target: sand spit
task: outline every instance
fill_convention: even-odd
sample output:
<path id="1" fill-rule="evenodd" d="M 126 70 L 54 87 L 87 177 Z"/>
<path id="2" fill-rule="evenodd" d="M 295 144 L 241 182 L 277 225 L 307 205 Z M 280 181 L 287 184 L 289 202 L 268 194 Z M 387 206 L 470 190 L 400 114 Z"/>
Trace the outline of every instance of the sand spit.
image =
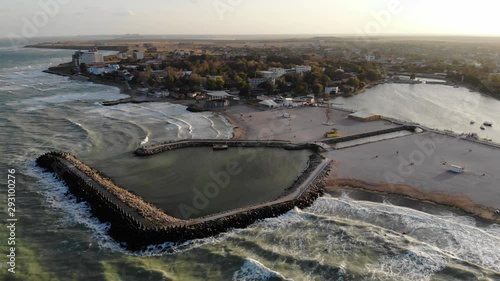
<path id="1" fill-rule="evenodd" d="M 411 199 L 433 203 L 446 206 L 458 208 L 466 212 L 494 222 L 500 223 L 500 217 L 495 214 L 495 209 L 493 208 L 480 205 L 465 197 L 461 196 L 455 196 L 443 193 L 431 193 L 423 192 L 414 187 L 406 185 L 390 184 L 385 183 L 378 184 L 368 183 L 360 180 L 352 179 L 333 179 L 331 178 L 327 180 L 325 191 L 333 191 L 341 189 L 357 189 L 367 191 L 395 195 L 402 195 Z"/>

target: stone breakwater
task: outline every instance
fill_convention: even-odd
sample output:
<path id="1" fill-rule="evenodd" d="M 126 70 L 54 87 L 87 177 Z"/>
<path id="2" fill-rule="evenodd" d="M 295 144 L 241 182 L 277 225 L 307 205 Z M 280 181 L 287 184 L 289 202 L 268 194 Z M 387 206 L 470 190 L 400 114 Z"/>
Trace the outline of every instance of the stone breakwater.
<path id="1" fill-rule="evenodd" d="M 382 130 L 354 135 L 332 139 L 327 140 L 323 141 L 324 143 L 329 144 L 335 144 L 343 142 L 355 140 L 370 137 L 391 133 L 402 131 L 415 131 L 419 127 L 411 125 L 405 125 L 399 127 Z"/>
<path id="2" fill-rule="evenodd" d="M 294 194 L 288 191 L 287 196 L 283 196 L 276 200 L 223 213 L 192 220 L 180 220 L 167 215 L 154 206 L 146 202 L 141 198 L 116 185 L 102 173 L 86 165 L 71 154 L 60 152 L 51 152 L 41 156 L 36 160 L 39 166 L 53 172 L 66 183 L 70 192 L 80 200 L 84 200 L 90 205 L 92 214 L 101 221 L 111 224 L 107 234 L 130 250 L 135 251 L 143 250 L 150 245 L 157 245 L 166 242 L 179 243 L 195 239 L 202 239 L 222 233 L 235 228 L 243 228 L 261 219 L 280 216 L 296 207 L 305 208 L 311 205 L 323 192 L 328 174 L 331 170 L 331 163 L 320 156 L 312 157 L 309 165 L 301 176 L 293 183 L 296 188 Z M 308 173 L 315 173 L 312 175 L 305 175 Z"/>
<path id="3" fill-rule="evenodd" d="M 280 148 L 288 150 L 319 149 L 322 147 L 314 143 L 293 144 L 288 141 L 275 140 L 265 141 L 243 140 L 182 140 L 180 141 L 167 142 L 156 144 L 154 144 L 139 148 L 133 153 L 137 156 L 148 156 L 153 155 L 167 151 L 177 149 L 193 147 L 210 147 L 216 144 L 221 144 L 226 145 L 229 147 L 264 148 Z"/>

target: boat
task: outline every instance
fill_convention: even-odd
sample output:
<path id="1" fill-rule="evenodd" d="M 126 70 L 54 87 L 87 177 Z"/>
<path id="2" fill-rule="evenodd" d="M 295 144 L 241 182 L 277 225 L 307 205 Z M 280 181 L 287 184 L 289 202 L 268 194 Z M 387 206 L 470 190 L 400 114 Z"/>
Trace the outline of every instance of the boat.
<path id="1" fill-rule="evenodd" d="M 471 126 L 472 125 L 475 124 L 475 121 L 470 121 Z"/>
<path id="2" fill-rule="evenodd" d="M 493 123 L 492 125 L 492 122 L 487 122 L 487 121 L 482 124 L 485 126 L 492 127 Z"/>
<path id="3" fill-rule="evenodd" d="M 485 130 L 485 127 L 483 126 L 480 127 L 481 130 Z"/>
<path id="4" fill-rule="evenodd" d="M 213 150 L 226 150 L 228 149 L 228 145 L 226 144 L 214 144 L 213 146 Z"/>

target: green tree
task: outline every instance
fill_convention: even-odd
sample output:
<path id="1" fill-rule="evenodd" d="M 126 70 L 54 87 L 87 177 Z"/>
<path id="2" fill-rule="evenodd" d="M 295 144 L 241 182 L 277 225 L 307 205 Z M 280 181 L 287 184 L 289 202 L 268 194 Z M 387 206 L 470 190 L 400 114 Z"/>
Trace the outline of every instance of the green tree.
<path id="1" fill-rule="evenodd" d="M 410 76 L 411 81 L 412 80 L 415 80 L 416 78 L 416 76 L 413 72 Z"/>
<path id="2" fill-rule="evenodd" d="M 250 93 L 250 86 L 248 83 L 246 84 L 240 89 L 240 93 L 238 93 L 242 96 L 248 96 Z"/>
<path id="3" fill-rule="evenodd" d="M 376 81 L 380 79 L 380 75 L 378 71 L 373 70 L 369 70 L 366 72 L 366 76 L 367 80 L 372 81 Z"/>
<path id="4" fill-rule="evenodd" d="M 216 90 L 220 90 L 224 89 L 225 82 L 224 79 L 223 79 L 219 77 L 218 76 L 215 80 L 215 86 Z"/>
<path id="5" fill-rule="evenodd" d="M 216 83 L 214 79 L 208 79 L 206 85 L 207 89 L 210 90 L 216 90 Z"/>
<path id="6" fill-rule="evenodd" d="M 83 63 L 81 63 L 79 67 L 80 67 L 80 72 L 83 73 L 87 73 L 88 71 L 88 69 L 87 64 Z"/>
<path id="7" fill-rule="evenodd" d="M 269 81 L 265 81 L 267 82 L 264 82 L 258 85 L 258 87 L 266 90 L 267 94 L 272 94 L 274 92 L 275 86 L 274 84 Z"/>
<path id="8" fill-rule="evenodd" d="M 308 87 L 307 83 L 303 82 L 299 84 L 294 90 L 295 93 L 299 95 L 303 95 L 308 93 Z"/>
<path id="9" fill-rule="evenodd" d="M 355 88 L 358 88 L 360 84 L 360 82 L 358 78 L 357 77 L 353 77 L 349 79 L 346 84 Z"/>

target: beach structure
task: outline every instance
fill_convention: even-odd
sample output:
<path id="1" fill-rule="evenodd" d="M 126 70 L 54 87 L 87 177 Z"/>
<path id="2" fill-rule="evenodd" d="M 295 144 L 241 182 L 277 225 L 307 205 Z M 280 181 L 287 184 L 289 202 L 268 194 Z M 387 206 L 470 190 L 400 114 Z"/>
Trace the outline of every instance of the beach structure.
<path id="1" fill-rule="evenodd" d="M 280 105 L 272 100 L 265 100 L 260 102 L 259 101 L 259 105 L 269 109 L 278 108 L 279 106 Z"/>
<path id="2" fill-rule="evenodd" d="M 72 61 L 75 66 L 80 66 L 80 64 L 85 63 L 83 64 L 90 65 L 95 64 L 104 63 L 104 58 L 103 54 L 99 53 L 97 49 L 95 48 L 86 52 L 78 51 L 74 53 L 72 57 Z"/>

